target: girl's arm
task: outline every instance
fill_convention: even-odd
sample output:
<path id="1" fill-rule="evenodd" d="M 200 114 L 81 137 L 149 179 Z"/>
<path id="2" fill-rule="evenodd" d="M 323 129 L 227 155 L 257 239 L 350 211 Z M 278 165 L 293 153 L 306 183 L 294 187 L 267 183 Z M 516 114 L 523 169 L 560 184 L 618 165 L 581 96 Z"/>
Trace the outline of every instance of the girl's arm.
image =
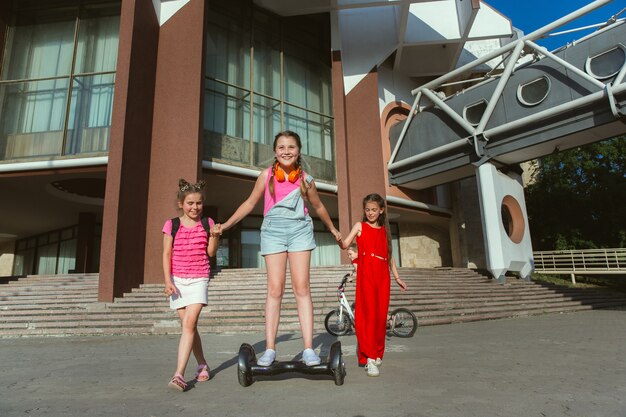
<path id="1" fill-rule="evenodd" d="M 355 223 L 348 236 L 345 239 L 340 242 L 340 247 L 343 249 L 347 249 L 353 241 L 357 236 L 360 236 L 361 230 L 361 226 L 362 228 L 361 222 Z"/>
<path id="2" fill-rule="evenodd" d="M 315 211 L 318 216 L 326 226 L 333 235 L 337 242 L 341 242 L 342 238 L 341 233 L 337 230 L 332 222 L 328 213 L 320 198 L 315 185 L 315 181 L 311 181 L 310 186 L 307 192 L 307 198 L 312 207 Z"/>
<path id="3" fill-rule="evenodd" d="M 219 245 L 220 235 L 217 233 L 209 233 L 208 239 L 207 252 L 207 253 L 209 257 L 213 257 L 216 255 Z"/>
<path id="4" fill-rule="evenodd" d="M 267 179 L 268 172 L 267 168 L 260 173 L 257 179 L 254 187 L 249 197 L 244 201 L 227 221 L 222 224 L 215 224 L 215 230 L 212 229 L 212 232 L 220 234 L 229 229 L 248 215 L 254 208 L 264 194 L 265 183 Z"/>
<path id="5" fill-rule="evenodd" d="M 165 295 L 169 296 L 178 292 L 172 281 L 171 276 L 171 262 L 172 246 L 173 240 L 172 236 L 164 233 L 163 236 L 163 255 L 162 260 L 164 277 L 165 289 L 164 291 Z"/>
<path id="6" fill-rule="evenodd" d="M 399 277 L 399 274 L 396 265 L 395 260 L 392 255 L 390 265 L 391 263 L 391 270 L 396 282 L 400 288 L 401 291 L 405 291 L 408 287 L 406 283 Z"/>

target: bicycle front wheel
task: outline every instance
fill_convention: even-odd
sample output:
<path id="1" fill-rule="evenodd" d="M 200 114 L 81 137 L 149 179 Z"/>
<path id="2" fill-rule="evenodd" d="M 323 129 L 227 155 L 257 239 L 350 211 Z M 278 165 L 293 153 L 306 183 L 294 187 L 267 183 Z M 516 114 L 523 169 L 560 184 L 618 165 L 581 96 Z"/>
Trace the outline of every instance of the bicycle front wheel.
<path id="1" fill-rule="evenodd" d="M 340 318 L 340 311 L 337 309 L 333 310 L 327 314 L 324 322 L 327 332 L 335 336 L 339 336 L 347 334 L 351 328 L 351 324 L 347 313 L 343 313 Z"/>
<path id="2" fill-rule="evenodd" d="M 417 329 L 418 325 L 417 319 L 413 312 L 408 309 L 404 308 L 397 308 L 391 312 L 391 329 L 392 333 L 396 336 L 405 338 L 412 337 L 415 333 Z"/>

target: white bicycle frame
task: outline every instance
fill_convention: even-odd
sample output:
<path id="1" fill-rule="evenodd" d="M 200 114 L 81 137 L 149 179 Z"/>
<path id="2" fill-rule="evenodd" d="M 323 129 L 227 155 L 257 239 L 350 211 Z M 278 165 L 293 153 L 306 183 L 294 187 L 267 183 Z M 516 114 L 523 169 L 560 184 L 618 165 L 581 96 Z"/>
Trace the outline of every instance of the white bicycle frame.
<path id="1" fill-rule="evenodd" d="M 340 304 L 339 313 L 339 322 L 343 320 L 344 309 L 347 314 L 352 324 L 354 324 L 354 314 L 345 294 L 345 286 L 347 282 L 347 275 L 342 283 L 338 288 L 338 296 Z"/>

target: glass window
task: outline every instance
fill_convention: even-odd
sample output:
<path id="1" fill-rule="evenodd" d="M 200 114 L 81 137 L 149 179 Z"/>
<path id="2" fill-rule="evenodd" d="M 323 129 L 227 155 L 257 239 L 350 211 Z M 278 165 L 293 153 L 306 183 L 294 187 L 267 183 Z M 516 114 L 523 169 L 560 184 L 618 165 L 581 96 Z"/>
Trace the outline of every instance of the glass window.
<path id="1" fill-rule="evenodd" d="M 65 22 L 60 22 L 35 25 L 17 26 L 10 28 L 2 74 L 2 80 L 18 80 L 64 76 L 70 74 L 74 39 L 75 19 Z"/>
<path id="2" fill-rule="evenodd" d="M 61 231 L 61 240 L 65 240 L 70 239 L 74 236 L 74 232 L 72 228 L 68 228 L 70 229 L 65 229 Z"/>
<path id="3" fill-rule="evenodd" d="M 114 86 L 118 49 L 120 4 L 116 1 L 99 4 L 57 8 L 41 1 L 41 6 L 29 6 L 28 10 L 21 10 L 18 5 L 14 11 L 16 24 L 8 28 L 0 81 L 0 160 L 8 160 L 46 156 L 83 154 L 108 151 Z"/>
<path id="4" fill-rule="evenodd" d="M 207 80 L 205 90 L 205 128 L 210 131 L 216 133 L 246 139 L 250 139 L 250 94 L 248 91 L 210 80 Z"/>
<path id="5" fill-rule="evenodd" d="M 241 230 L 241 249 L 242 257 L 241 268 L 261 268 L 265 267 L 263 256 L 260 255 L 260 230 Z"/>
<path id="6" fill-rule="evenodd" d="M 251 52 L 250 41 L 250 35 L 243 24 L 234 19 L 210 14 L 210 30 L 207 36 L 207 43 L 205 55 L 206 65 L 206 76 L 219 81 L 246 89 L 250 89 L 250 56 Z"/>
<path id="7" fill-rule="evenodd" d="M 334 239 L 333 235 L 327 232 L 315 232 L 316 249 L 311 252 L 311 266 L 328 266 L 339 265 L 341 264 L 340 255 L 340 250 L 335 239 Z"/>
<path id="8" fill-rule="evenodd" d="M 233 0 L 227 3 L 211 2 L 207 35 L 204 127 L 205 131 L 205 159 L 227 161 L 260 168 L 266 167 L 273 159 L 272 143 L 275 134 L 283 130 L 294 130 L 303 140 L 303 160 L 305 168 L 316 178 L 334 183 L 335 179 L 330 52 L 330 35 L 329 16 L 325 14 L 295 17 L 281 17 L 253 6 L 247 1 Z"/>
<path id="9" fill-rule="evenodd" d="M 70 112 L 65 150 L 65 154 L 75 154 L 97 152 L 107 152 L 109 143 L 109 129 L 111 124 L 114 86 L 114 74 L 105 74 L 81 77 L 75 77 L 73 81 L 72 95 L 70 105 Z"/>
<path id="10" fill-rule="evenodd" d="M 115 71 L 117 62 L 118 50 L 119 16 L 112 16 L 110 17 L 83 19 L 80 23 L 80 28 L 77 47 L 76 57 L 75 72 L 82 73 L 107 72 L 111 72 Z"/>
<path id="11" fill-rule="evenodd" d="M 223 237 L 220 241 L 219 246 L 217 250 L 216 258 L 217 266 L 227 268 L 230 266 L 229 259 L 230 261 L 229 254 L 229 240 L 227 237 Z"/>
<path id="12" fill-rule="evenodd" d="M 76 238 L 71 240 L 62 242 L 60 245 L 59 253 L 58 262 L 57 274 L 65 274 L 70 273 L 71 270 L 74 270 L 76 262 L 76 254 L 77 242 Z"/>
<path id="13" fill-rule="evenodd" d="M 36 274 L 40 275 L 47 274 L 56 274 L 57 258 L 58 244 L 51 244 L 49 245 L 41 246 L 37 248 L 36 267 Z"/>
<path id="14" fill-rule="evenodd" d="M 517 96 L 519 101 L 526 106 L 535 106 L 541 103 L 548 96 L 550 89 L 550 80 L 546 75 L 521 85 L 518 87 Z"/>
<path id="15" fill-rule="evenodd" d="M 66 113 L 65 108 L 67 97 L 67 79 L 54 79 L 49 80 L 0 85 L 0 159 L 14 159 L 41 156 L 57 155 L 61 154 L 63 139 L 63 123 Z"/>
<path id="16" fill-rule="evenodd" d="M 480 122 L 485 111 L 487 106 L 487 100 L 480 100 L 482 101 L 465 106 L 464 111 L 464 117 L 468 122 L 474 126 L 477 126 Z"/>
<path id="17" fill-rule="evenodd" d="M 280 99 L 281 95 L 281 70 L 280 37 L 275 32 L 265 32 L 257 31 L 255 34 L 253 80 L 255 91 L 261 94 L 275 98 Z"/>
<path id="18" fill-rule="evenodd" d="M 16 250 L 13 271 L 14 275 L 45 274 L 62 274 L 67 273 L 75 268 L 77 240 L 77 225 L 69 228 L 54 231 L 33 237 L 16 241 Z M 99 235 L 96 240 L 99 242 Z"/>
<path id="19" fill-rule="evenodd" d="M 32 274 L 34 261 L 35 250 L 31 248 L 32 249 L 16 251 L 15 258 L 14 257 L 13 275 L 25 275 Z"/>
<path id="20" fill-rule="evenodd" d="M 397 267 L 402 267 L 402 261 L 400 253 L 399 227 L 397 223 L 390 223 L 391 236 L 392 250 L 392 255 L 394 258 Z"/>
<path id="21" fill-rule="evenodd" d="M 617 74 L 624 65 L 626 61 L 626 53 L 622 47 L 618 46 L 600 54 L 588 58 L 586 62 L 586 71 L 595 78 L 602 79 L 609 78 Z"/>

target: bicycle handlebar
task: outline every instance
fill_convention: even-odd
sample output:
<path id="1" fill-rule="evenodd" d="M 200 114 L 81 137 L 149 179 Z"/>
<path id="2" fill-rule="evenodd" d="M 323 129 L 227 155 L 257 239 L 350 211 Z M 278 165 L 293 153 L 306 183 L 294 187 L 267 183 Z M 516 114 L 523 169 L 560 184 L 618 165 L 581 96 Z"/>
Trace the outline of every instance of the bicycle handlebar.
<path id="1" fill-rule="evenodd" d="M 348 273 L 343 276 L 340 286 L 339 285 L 338 289 L 341 289 L 345 287 L 351 275 L 352 274 Z"/>

